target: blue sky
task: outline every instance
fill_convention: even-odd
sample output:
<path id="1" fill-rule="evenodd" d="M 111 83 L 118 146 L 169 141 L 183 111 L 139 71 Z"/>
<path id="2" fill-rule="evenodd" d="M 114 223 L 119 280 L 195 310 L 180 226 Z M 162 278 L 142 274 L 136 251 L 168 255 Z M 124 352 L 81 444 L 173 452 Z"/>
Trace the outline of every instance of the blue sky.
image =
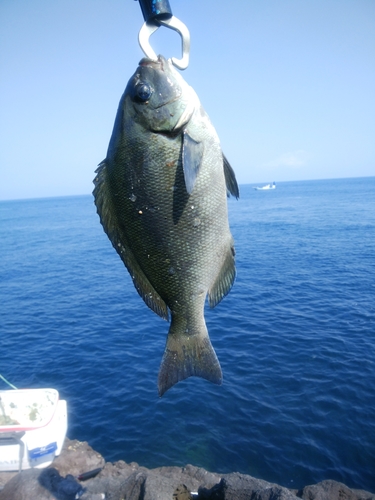
<path id="1" fill-rule="evenodd" d="M 191 36 L 190 66 L 182 74 L 195 89 L 218 132 L 224 152 L 235 170 L 239 184 L 363 176 L 375 176 L 375 0 L 235 0 L 219 2 L 214 0 L 170 0 L 173 13 L 188 26 Z M 119 99 L 143 54 L 138 44 L 138 33 L 143 21 L 139 3 L 132 0 L 0 0 L 0 199 L 8 199 L 85 194 L 91 193 L 95 167 L 105 156 Z M 153 49 L 167 57 L 180 55 L 180 38 L 173 30 L 161 28 L 150 38 Z"/>

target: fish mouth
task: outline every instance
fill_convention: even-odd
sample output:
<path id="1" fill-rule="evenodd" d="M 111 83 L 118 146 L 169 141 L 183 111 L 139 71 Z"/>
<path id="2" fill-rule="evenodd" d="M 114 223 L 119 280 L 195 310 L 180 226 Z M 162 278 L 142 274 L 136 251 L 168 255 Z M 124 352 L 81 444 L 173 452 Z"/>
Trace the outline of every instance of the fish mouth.
<path id="1" fill-rule="evenodd" d="M 154 60 L 147 57 L 142 58 L 140 62 L 139 61 L 139 66 L 146 66 L 151 67 L 154 69 L 161 69 L 164 73 L 165 71 L 165 67 L 166 65 L 170 66 L 167 60 L 161 55 L 159 55 L 157 60 Z"/>
<path id="2" fill-rule="evenodd" d="M 181 96 L 181 94 L 173 98 L 168 101 L 164 102 L 161 104 L 157 106 L 151 107 L 153 109 L 158 109 L 162 108 L 162 107 L 170 104 L 175 102 L 179 100 Z"/>

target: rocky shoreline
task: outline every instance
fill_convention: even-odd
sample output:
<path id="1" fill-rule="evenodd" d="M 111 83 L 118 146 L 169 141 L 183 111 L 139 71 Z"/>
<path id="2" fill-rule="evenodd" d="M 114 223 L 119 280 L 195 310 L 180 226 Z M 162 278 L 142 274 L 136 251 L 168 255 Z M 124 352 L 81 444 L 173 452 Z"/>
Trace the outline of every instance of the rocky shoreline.
<path id="1" fill-rule="evenodd" d="M 0 472 L 0 500 L 74 500 L 79 498 L 85 500 L 265 500 L 375 500 L 375 494 L 361 490 L 350 489 L 344 484 L 330 480 L 307 486 L 300 490 L 293 490 L 246 475 L 237 473 L 219 475 L 191 465 L 183 467 L 162 467 L 154 469 L 148 469 L 137 464 L 120 461 L 113 463 L 105 462 L 104 458 L 86 443 L 66 438 L 61 455 L 56 458 L 49 469 L 30 469 L 18 473 Z M 95 477 L 81 482 L 76 479 L 81 474 L 95 469 L 101 469 Z"/>

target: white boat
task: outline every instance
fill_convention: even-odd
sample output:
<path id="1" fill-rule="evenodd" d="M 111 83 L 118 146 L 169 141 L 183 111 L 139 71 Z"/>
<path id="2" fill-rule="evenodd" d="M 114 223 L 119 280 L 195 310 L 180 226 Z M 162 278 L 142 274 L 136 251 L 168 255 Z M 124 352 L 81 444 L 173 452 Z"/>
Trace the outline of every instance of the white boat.
<path id="1" fill-rule="evenodd" d="M 260 187 L 254 187 L 255 190 L 266 190 L 275 189 L 276 187 L 276 185 L 274 181 L 272 184 L 268 184 L 264 186 Z"/>
<path id="2" fill-rule="evenodd" d="M 14 471 L 32 468 L 44 468 L 51 464 L 54 458 L 60 454 L 65 438 L 67 430 L 67 406 L 65 400 L 60 400 L 57 389 L 22 389 L 0 391 L 0 471 Z"/>

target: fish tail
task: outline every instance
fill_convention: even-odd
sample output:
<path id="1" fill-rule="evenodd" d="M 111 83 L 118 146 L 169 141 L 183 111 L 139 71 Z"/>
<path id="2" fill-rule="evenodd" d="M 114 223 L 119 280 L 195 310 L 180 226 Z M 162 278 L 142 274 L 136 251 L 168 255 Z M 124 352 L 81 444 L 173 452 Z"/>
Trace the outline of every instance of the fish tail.
<path id="1" fill-rule="evenodd" d="M 190 335 L 186 333 L 182 334 L 175 331 L 172 315 L 172 323 L 170 331 L 168 334 L 166 345 L 159 372 L 158 381 L 158 389 L 160 397 L 169 389 L 178 382 L 183 380 L 191 376 L 198 376 L 219 385 L 222 383 L 222 372 L 218 359 L 210 341 L 205 324 L 200 332 L 195 332 Z"/>

